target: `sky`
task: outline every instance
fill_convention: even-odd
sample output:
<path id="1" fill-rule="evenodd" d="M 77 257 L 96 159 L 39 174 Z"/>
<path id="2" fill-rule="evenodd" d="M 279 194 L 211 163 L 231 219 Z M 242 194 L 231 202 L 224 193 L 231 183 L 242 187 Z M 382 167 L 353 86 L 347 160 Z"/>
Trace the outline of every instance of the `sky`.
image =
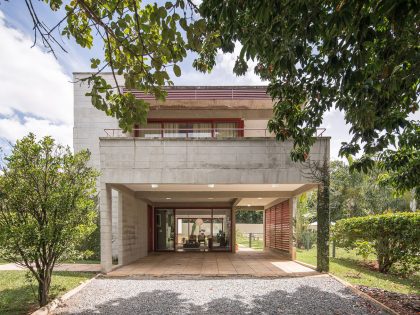
<path id="1" fill-rule="evenodd" d="M 66 145 L 72 146 L 73 111 L 73 92 L 72 73 L 90 71 L 90 58 L 102 56 L 102 47 L 100 41 L 92 50 L 80 48 L 74 41 L 63 38 L 62 43 L 68 53 L 56 49 L 57 59 L 39 45 L 32 46 L 34 36 L 31 23 L 24 1 L 2 1 L 0 5 L 0 41 L 1 45 L 0 54 L 0 146 L 6 154 L 10 151 L 10 144 L 31 132 L 35 133 L 38 138 L 48 135 L 52 136 L 59 142 Z M 232 71 L 239 50 L 238 46 L 233 54 L 225 54 L 219 53 L 217 57 L 217 64 L 211 74 L 203 74 L 196 71 L 191 66 L 193 57 L 189 57 L 181 64 L 182 76 L 178 78 L 173 78 L 175 85 L 208 85 L 265 85 L 253 71 L 252 62 L 245 76 L 238 77 L 234 75 Z M 350 140 L 349 131 L 349 126 L 345 124 L 344 115 L 340 112 L 335 110 L 325 114 L 323 125 L 326 129 L 325 136 L 331 136 L 331 159 L 337 159 L 341 142 Z M 64 16 L 62 12 L 52 12 L 47 5 L 42 2 L 34 2 L 38 13 L 48 25 L 53 25 Z"/>

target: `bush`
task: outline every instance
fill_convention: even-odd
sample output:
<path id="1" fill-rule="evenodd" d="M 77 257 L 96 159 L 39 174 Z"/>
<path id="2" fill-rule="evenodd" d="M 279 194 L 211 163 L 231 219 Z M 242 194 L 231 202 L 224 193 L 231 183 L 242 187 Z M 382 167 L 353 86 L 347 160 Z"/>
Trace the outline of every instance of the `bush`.
<path id="1" fill-rule="evenodd" d="M 336 242 L 337 246 L 349 249 L 356 248 L 360 242 L 368 242 L 372 244 L 376 254 L 380 272 L 387 273 L 395 263 L 405 266 L 405 269 L 410 270 L 407 266 L 407 262 L 417 262 L 420 254 L 420 212 L 413 213 L 399 213 L 350 218 L 337 221 L 333 229 L 332 237 Z"/>

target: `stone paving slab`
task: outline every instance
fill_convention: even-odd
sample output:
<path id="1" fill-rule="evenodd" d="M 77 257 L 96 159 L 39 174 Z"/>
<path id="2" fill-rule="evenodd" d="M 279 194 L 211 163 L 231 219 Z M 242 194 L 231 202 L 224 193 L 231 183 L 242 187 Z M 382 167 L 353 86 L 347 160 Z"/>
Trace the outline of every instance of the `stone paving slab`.
<path id="1" fill-rule="evenodd" d="M 312 269 L 303 266 L 284 257 L 284 256 L 268 252 L 248 251 L 250 252 L 226 253 L 196 253 L 192 252 L 184 253 L 154 253 L 131 264 L 116 269 L 108 273 L 106 277 L 152 276 L 190 275 L 201 276 L 234 276 L 275 277 L 317 275 L 318 273 Z"/>

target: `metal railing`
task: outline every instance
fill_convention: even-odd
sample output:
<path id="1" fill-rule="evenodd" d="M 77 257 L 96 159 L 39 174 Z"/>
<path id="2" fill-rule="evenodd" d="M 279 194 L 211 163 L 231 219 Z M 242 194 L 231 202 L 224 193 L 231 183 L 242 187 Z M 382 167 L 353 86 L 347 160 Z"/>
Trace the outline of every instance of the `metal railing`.
<path id="1" fill-rule="evenodd" d="M 104 129 L 107 137 L 135 137 L 149 139 L 183 139 L 212 138 L 239 138 L 243 137 L 268 138 L 273 138 L 276 136 L 267 129 L 261 128 L 182 128 L 176 129 L 154 128 L 135 128 L 129 133 L 124 132 L 122 129 Z M 326 129 L 324 128 L 318 128 L 314 137 L 322 137 Z"/>

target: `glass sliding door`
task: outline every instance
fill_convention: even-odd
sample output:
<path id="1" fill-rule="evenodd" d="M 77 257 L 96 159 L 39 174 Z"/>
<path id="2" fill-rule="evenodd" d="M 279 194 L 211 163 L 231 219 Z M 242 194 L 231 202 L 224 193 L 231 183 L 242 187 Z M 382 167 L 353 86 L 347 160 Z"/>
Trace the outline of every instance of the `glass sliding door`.
<path id="1" fill-rule="evenodd" d="M 177 251 L 231 251 L 231 209 L 176 209 L 175 213 L 176 227 L 175 247 Z"/>
<path id="2" fill-rule="evenodd" d="M 231 209 L 213 209 L 213 217 L 212 215 L 213 225 L 212 229 L 213 239 L 212 250 L 221 251 L 231 251 Z"/>
<path id="3" fill-rule="evenodd" d="M 209 239 L 211 239 L 211 209 L 176 209 L 177 234 L 176 241 L 176 249 L 179 251 L 207 251 L 209 248 Z"/>
<path id="4" fill-rule="evenodd" d="M 155 220 L 156 242 L 156 250 L 161 251 L 167 251 L 175 249 L 175 222 L 174 209 L 155 209 Z"/>

